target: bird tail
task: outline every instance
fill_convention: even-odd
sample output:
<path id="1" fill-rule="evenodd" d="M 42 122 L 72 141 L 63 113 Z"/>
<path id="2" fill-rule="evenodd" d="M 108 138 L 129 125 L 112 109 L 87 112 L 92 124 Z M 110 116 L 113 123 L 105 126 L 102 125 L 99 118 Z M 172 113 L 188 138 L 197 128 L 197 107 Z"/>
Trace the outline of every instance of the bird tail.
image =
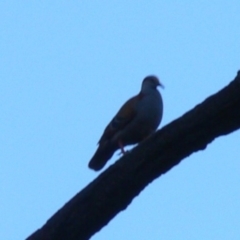
<path id="1" fill-rule="evenodd" d="M 88 167 L 96 171 L 102 169 L 107 162 L 112 156 L 117 149 L 117 147 L 113 146 L 108 146 L 104 145 L 106 146 L 99 146 L 97 150 L 94 155 L 90 161 L 88 165 Z"/>

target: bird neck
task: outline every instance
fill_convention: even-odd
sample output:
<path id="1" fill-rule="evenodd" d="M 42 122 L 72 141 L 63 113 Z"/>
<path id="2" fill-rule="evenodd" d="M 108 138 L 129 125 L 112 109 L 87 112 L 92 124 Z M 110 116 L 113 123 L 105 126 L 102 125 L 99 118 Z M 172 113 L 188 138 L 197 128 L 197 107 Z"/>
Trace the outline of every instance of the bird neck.
<path id="1" fill-rule="evenodd" d="M 141 88 L 141 93 L 145 95 L 146 94 L 150 93 L 155 90 L 157 89 L 148 85 L 143 84 Z"/>

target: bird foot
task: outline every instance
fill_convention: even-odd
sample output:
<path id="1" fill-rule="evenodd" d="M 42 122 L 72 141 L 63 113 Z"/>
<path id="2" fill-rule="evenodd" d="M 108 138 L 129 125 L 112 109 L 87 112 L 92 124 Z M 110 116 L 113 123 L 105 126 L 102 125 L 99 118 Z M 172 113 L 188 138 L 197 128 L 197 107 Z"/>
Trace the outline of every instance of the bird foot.
<path id="1" fill-rule="evenodd" d="M 118 154 L 118 156 L 121 156 L 122 154 L 122 156 L 129 153 L 131 151 L 129 150 L 125 150 L 124 152 L 120 151 Z"/>

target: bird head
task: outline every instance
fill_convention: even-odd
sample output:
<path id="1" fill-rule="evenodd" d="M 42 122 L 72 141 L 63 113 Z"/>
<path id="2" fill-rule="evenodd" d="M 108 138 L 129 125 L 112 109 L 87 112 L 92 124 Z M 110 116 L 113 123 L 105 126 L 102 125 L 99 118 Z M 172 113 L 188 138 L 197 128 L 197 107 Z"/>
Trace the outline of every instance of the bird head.
<path id="1" fill-rule="evenodd" d="M 159 86 L 163 88 L 165 87 L 163 85 L 156 76 L 150 75 L 152 76 L 149 76 L 145 77 L 142 83 L 142 88 L 149 88 L 147 87 L 153 88 L 157 88 Z"/>

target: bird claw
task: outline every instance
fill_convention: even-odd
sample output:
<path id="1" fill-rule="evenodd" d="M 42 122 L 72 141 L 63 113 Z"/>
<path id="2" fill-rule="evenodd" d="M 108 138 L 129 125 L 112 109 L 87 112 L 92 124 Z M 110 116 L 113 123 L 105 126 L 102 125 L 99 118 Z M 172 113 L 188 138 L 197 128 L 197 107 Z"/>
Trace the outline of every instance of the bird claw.
<path id="1" fill-rule="evenodd" d="M 124 155 L 129 153 L 130 151 L 129 150 L 125 150 L 124 153 L 121 151 L 118 153 L 118 156 L 122 156 L 120 155 L 124 156 Z"/>

